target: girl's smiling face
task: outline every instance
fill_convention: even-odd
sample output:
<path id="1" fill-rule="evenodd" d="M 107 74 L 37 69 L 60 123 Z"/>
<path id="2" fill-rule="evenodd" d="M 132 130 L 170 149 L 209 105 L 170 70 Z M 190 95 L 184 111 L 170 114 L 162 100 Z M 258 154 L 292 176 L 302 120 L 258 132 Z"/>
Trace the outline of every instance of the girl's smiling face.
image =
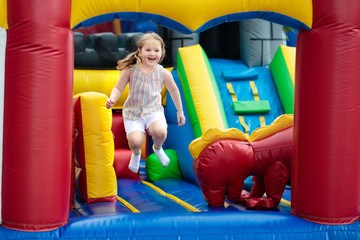
<path id="1" fill-rule="evenodd" d="M 144 64 L 148 66 L 154 66 L 159 63 L 162 56 L 162 47 L 160 41 L 159 41 L 155 39 L 149 39 L 145 41 L 143 47 L 139 50 L 140 56 L 142 60 L 142 64 Z"/>

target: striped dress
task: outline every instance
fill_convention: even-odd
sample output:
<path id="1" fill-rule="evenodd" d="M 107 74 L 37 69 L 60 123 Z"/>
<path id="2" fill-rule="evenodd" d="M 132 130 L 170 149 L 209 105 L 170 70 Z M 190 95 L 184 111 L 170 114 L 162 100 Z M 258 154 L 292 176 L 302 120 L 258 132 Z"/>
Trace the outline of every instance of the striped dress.
<path id="1" fill-rule="evenodd" d="M 163 79 L 162 75 L 163 67 L 158 64 L 153 71 L 149 74 L 141 73 L 138 65 L 133 66 L 131 69 L 129 83 L 129 94 L 127 99 L 124 104 L 123 110 L 123 114 L 124 118 L 131 120 L 144 120 L 154 112 L 163 111 L 163 107 L 161 103 L 161 91 L 163 87 Z"/>

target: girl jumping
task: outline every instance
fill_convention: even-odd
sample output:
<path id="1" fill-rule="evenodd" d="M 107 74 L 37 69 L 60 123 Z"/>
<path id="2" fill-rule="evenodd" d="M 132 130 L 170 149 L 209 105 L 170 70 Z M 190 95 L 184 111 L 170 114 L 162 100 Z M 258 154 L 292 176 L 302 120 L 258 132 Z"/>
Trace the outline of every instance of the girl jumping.
<path id="1" fill-rule="evenodd" d="M 146 33 L 137 41 L 138 49 L 134 52 L 130 54 L 124 59 L 118 61 L 117 69 L 121 70 L 122 72 L 106 103 L 108 109 L 114 105 L 121 95 L 128 83 L 129 85 L 129 94 L 124 104 L 123 109 L 124 124 L 129 146 L 132 151 L 132 156 L 129 164 L 129 168 L 133 173 L 138 173 L 141 154 L 141 147 L 145 139 L 145 128 L 154 141 L 153 149 L 155 153 L 164 167 L 168 165 L 170 160 L 163 150 L 162 146 L 167 136 L 167 125 L 162 104 L 160 93 L 164 84 L 169 92 L 177 110 L 177 118 L 178 126 L 185 125 L 185 118 L 179 91 L 170 72 L 158 64 L 164 59 L 165 53 L 165 46 L 161 37 L 155 33 Z"/>

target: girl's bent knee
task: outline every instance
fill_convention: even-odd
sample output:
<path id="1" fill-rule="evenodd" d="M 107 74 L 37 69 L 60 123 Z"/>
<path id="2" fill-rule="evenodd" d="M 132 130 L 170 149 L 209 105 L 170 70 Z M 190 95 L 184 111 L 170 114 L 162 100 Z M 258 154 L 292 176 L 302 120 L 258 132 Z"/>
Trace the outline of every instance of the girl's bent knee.
<path id="1" fill-rule="evenodd" d="M 166 129 L 156 129 L 158 130 L 153 133 L 153 137 L 156 138 L 165 140 L 167 136 L 167 133 Z"/>
<path id="2" fill-rule="evenodd" d="M 144 138 L 136 136 L 131 136 L 133 137 L 128 137 L 128 142 L 130 146 L 132 149 L 136 149 L 141 148 L 142 144 L 143 144 Z"/>

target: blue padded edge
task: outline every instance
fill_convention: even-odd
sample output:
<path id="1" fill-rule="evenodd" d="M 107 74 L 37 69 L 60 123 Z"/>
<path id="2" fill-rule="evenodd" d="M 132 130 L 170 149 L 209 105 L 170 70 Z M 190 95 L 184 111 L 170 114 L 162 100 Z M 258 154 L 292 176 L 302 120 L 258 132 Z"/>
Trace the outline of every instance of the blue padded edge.
<path id="1" fill-rule="evenodd" d="M 291 215 L 278 212 L 244 211 L 238 212 L 220 212 L 186 213 L 154 213 L 132 214 L 123 214 L 74 218 L 69 219 L 69 223 L 65 226 L 53 231 L 45 232 L 20 232 L 0 227 L 0 236 L 4 239 L 65 239 L 69 240 L 88 239 L 116 239 L 121 240 L 135 239 L 164 240 L 179 239 L 183 240 L 204 239 L 210 240 L 215 239 L 270 240 L 277 239 L 306 240 L 333 239 L 359 239 L 360 235 L 360 227 L 359 222 L 348 225 L 341 225 L 335 226 L 318 224 L 306 221 Z"/>
<path id="2" fill-rule="evenodd" d="M 227 81 L 244 80 L 254 80 L 258 78 L 258 72 L 253 68 L 245 70 L 242 71 L 236 70 L 223 70 L 222 73 L 223 78 Z"/>
<path id="3" fill-rule="evenodd" d="M 359 221 L 355 223 L 346 225 L 323 225 L 310 222 L 292 215 L 288 210 L 284 211 L 280 209 L 273 211 L 247 211 L 239 205 L 232 203 L 226 202 L 224 208 L 210 208 L 206 206 L 198 186 L 178 179 L 164 179 L 153 183 L 168 193 L 172 194 L 191 204 L 202 208 L 205 212 L 195 213 L 184 211 L 169 211 L 169 207 L 174 208 L 174 202 L 169 203 L 163 199 L 153 196 L 153 190 L 137 181 L 122 179 L 119 186 L 120 195 L 129 200 L 134 199 L 133 204 L 142 205 L 146 212 L 140 213 L 127 213 L 123 211 L 118 212 L 114 209 L 113 214 L 107 210 L 102 212 L 100 206 L 111 206 L 103 203 L 90 204 L 86 207 L 98 205 L 92 215 L 79 217 L 71 214 L 67 225 L 52 231 L 40 232 L 23 232 L 0 227 L 0 239 L 42 239 L 46 240 L 55 239 L 77 240 L 81 239 L 120 240 L 138 239 L 159 240 L 192 240 L 197 239 L 202 240 L 229 239 L 254 240 L 261 239 L 265 240 L 282 239 L 297 240 L 342 239 L 360 239 L 360 226 Z M 159 210 L 159 204 L 163 204 L 161 212 L 150 212 L 151 208 Z M 290 190 L 286 189 L 285 194 L 288 199 Z"/>

